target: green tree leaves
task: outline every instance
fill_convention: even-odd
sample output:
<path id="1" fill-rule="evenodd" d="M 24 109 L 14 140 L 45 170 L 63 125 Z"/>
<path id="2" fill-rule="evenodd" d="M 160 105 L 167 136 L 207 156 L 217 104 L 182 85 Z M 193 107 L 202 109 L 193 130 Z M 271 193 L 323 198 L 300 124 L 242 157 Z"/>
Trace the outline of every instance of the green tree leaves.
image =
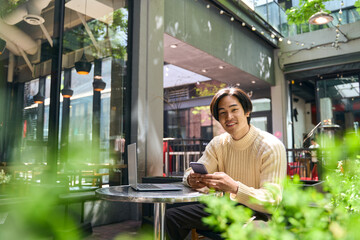
<path id="1" fill-rule="evenodd" d="M 321 10 L 322 10 L 329 13 L 331 12 L 325 9 L 324 1 L 325 2 L 331 1 L 329 0 L 300 0 L 299 5 L 298 7 L 292 7 L 286 11 L 287 16 L 288 24 L 299 24 L 307 22 L 312 15 Z"/>

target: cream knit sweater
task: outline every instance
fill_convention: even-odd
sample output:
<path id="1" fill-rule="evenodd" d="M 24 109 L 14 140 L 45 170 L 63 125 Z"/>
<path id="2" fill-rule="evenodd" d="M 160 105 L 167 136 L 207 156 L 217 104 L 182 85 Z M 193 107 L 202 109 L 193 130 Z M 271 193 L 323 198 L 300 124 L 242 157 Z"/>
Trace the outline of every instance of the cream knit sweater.
<path id="1" fill-rule="evenodd" d="M 231 198 L 236 201 L 249 207 L 254 210 L 262 212 L 266 212 L 262 205 L 267 202 L 274 204 L 280 203 L 282 197 L 282 187 L 281 183 L 286 174 L 286 154 L 284 146 L 281 141 L 274 136 L 251 125 L 250 130 L 242 139 L 235 141 L 227 132 L 213 138 L 206 148 L 205 152 L 198 162 L 202 162 L 206 167 L 209 173 L 220 172 L 224 172 L 234 179 L 238 184 L 238 190 L 237 194 L 231 194 Z M 192 170 L 190 168 L 185 171 L 183 182 L 187 185 L 187 177 Z M 269 191 L 264 185 L 270 185 L 277 191 Z M 250 198 L 256 198 L 260 203 L 256 204 L 251 203 Z"/>

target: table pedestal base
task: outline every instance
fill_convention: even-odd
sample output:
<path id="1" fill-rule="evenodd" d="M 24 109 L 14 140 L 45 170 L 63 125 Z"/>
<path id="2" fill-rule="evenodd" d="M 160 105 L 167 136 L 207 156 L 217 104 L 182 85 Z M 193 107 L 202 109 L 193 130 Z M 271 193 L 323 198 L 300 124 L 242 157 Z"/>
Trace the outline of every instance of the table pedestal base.
<path id="1" fill-rule="evenodd" d="M 165 234 L 165 215 L 166 203 L 154 203 L 154 234 L 155 240 L 162 240 L 166 239 Z"/>

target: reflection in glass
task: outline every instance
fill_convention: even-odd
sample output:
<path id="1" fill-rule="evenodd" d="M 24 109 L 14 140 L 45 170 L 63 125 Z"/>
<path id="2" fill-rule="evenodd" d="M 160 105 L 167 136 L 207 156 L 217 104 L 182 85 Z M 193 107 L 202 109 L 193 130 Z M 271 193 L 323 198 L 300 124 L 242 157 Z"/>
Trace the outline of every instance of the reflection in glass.
<path id="1" fill-rule="evenodd" d="M 334 124 L 339 125 L 342 132 L 346 130 L 356 130 L 359 122 L 360 122 L 360 117 L 359 108 L 360 104 L 359 83 L 359 75 L 350 75 L 346 76 L 338 75 L 338 77 L 324 80 L 318 82 L 319 86 L 320 108 L 320 113 L 321 121 L 329 121 Z"/>
<path id="2" fill-rule="evenodd" d="M 57 184 L 73 187 L 100 187 L 106 184 L 124 184 L 122 172 L 124 166 L 124 141 L 126 137 L 124 125 L 124 100 L 126 96 L 124 89 L 127 84 L 126 66 L 128 57 L 127 49 L 128 41 L 128 16 L 127 1 L 106 1 L 68 0 L 65 5 L 62 63 L 62 77 L 59 92 L 65 93 L 71 88 L 72 93 L 68 98 L 61 96 L 60 101 L 58 132 L 60 153 L 57 162 Z M 51 100 L 50 91 L 52 86 L 51 77 L 51 62 L 53 52 L 54 10 L 55 0 L 21 1 L 8 2 L 1 7 L 0 28 L 1 36 L 5 35 L 6 47 L 2 54 L 1 67 L 8 66 L 7 82 L 12 83 L 14 94 L 9 97 L 12 109 L 22 109 L 22 111 L 13 111 L 7 118 L 16 120 L 11 123 L 15 139 L 10 143 L 6 161 L 19 167 L 28 166 L 29 171 L 16 175 L 14 179 L 40 183 L 42 174 L 47 165 L 47 155 L 49 131 L 49 108 Z M 80 75 L 76 73 L 75 64 L 85 58 L 91 69 L 88 75 Z M 95 77 L 100 77 L 106 87 L 100 92 L 94 91 L 93 84 Z M 44 104 L 36 104 L 33 97 L 40 91 L 45 98 Z M 100 62 L 100 76 L 94 76 L 94 61 Z M 37 7 L 27 8 L 31 5 Z M 33 20 L 28 16 L 34 16 Z M 67 132 L 62 128 L 68 128 Z"/>

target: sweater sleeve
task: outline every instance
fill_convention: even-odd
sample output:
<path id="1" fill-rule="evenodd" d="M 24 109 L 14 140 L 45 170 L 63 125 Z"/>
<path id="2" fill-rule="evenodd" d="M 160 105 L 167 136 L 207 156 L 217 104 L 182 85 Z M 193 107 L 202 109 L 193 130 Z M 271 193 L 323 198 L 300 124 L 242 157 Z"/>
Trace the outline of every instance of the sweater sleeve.
<path id="1" fill-rule="evenodd" d="M 216 149 L 217 143 L 217 138 L 213 138 L 215 139 L 212 139 L 206 147 L 206 148 L 202 157 L 197 161 L 204 164 L 208 172 L 209 173 L 213 173 L 217 171 L 218 171 L 218 158 Z M 189 186 L 187 180 L 188 175 L 193 171 L 191 167 L 189 167 L 185 172 L 183 178 L 183 183 L 187 186 Z"/>
<path id="2" fill-rule="evenodd" d="M 238 189 L 237 194 L 231 194 L 230 198 L 249 207 L 254 210 L 262 212 L 267 212 L 264 208 L 264 204 L 268 203 L 273 204 L 277 204 L 281 201 L 282 197 L 282 181 L 286 175 L 286 154 L 285 149 L 282 143 L 279 143 L 271 146 L 263 152 L 262 156 L 262 160 L 260 170 L 260 188 L 256 189 L 248 186 L 238 181 Z M 255 203 L 252 202 L 252 199 L 255 199 Z"/>

